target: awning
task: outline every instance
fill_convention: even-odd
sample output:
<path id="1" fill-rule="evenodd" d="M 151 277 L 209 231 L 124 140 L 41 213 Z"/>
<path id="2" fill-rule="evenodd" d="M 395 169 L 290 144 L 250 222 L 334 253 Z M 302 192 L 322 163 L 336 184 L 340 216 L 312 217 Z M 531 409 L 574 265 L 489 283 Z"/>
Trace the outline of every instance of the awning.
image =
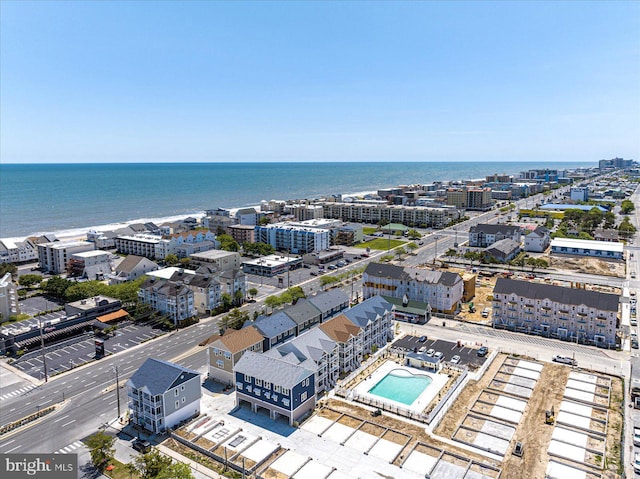
<path id="1" fill-rule="evenodd" d="M 126 317 L 128 314 L 125 310 L 121 309 L 119 310 L 102 316 L 98 316 L 96 319 L 101 322 L 105 323 Z"/>

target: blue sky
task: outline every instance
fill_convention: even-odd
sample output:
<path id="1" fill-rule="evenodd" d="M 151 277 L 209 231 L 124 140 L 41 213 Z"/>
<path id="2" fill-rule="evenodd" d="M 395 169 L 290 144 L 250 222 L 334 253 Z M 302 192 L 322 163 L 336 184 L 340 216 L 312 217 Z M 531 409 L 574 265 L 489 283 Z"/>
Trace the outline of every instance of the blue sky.
<path id="1" fill-rule="evenodd" d="M 539 2 L 205 2 L 73 2 L 3 0 L 0 4 L 0 160 L 4 162 L 285 161 L 522 161 L 527 160 L 592 161 L 610 157 L 640 158 L 640 2 Z"/>

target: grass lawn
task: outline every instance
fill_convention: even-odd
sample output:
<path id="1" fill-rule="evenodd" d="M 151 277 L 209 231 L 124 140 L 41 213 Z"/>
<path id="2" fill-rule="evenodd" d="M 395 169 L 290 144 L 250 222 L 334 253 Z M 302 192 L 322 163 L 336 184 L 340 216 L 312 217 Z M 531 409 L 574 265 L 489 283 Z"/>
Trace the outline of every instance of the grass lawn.
<path id="1" fill-rule="evenodd" d="M 127 468 L 125 464 L 122 463 L 115 459 L 113 459 L 108 463 L 113 466 L 113 469 L 109 471 L 105 470 L 104 474 L 113 479 L 139 479 L 139 475 L 135 473 L 130 473 Z"/>
<path id="2" fill-rule="evenodd" d="M 378 229 L 373 227 L 363 227 L 363 234 L 368 235 L 370 235 L 378 231 Z"/>
<path id="3" fill-rule="evenodd" d="M 374 250 L 386 250 L 391 247 L 391 249 L 406 243 L 406 241 L 393 239 L 390 240 L 386 238 L 378 238 L 373 240 L 372 240 L 358 244 L 356 247 L 364 249 L 368 247 Z"/>

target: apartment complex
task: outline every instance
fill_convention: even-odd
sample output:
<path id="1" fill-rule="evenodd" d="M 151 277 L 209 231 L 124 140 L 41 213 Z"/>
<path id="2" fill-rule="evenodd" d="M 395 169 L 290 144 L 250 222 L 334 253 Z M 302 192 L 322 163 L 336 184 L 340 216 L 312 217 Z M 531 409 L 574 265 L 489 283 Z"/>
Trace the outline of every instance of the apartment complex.
<path id="1" fill-rule="evenodd" d="M 415 301 L 429 305 L 431 311 L 450 314 L 457 310 L 463 295 L 464 286 L 462 278 L 457 274 L 448 272 L 434 271 L 416 268 L 406 268 L 394 265 L 379 263 L 369 263 L 363 275 L 363 298 L 369 298 L 378 295 L 411 301 Z"/>
<path id="2" fill-rule="evenodd" d="M 22 241 L 16 241 L 9 239 L 2 239 L 0 242 L 0 263 L 19 263 L 37 260 L 38 258 L 38 250 L 36 244 L 29 239 Z"/>
<path id="3" fill-rule="evenodd" d="M 149 357 L 138 369 L 126 383 L 129 411 L 132 422 L 152 433 L 161 433 L 183 421 L 199 415 L 201 394 L 200 373 L 169 362 Z"/>
<path id="4" fill-rule="evenodd" d="M 462 188 L 449 188 L 446 193 L 447 199 L 447 205 L 453 206 L 459 209 L 463 209 L 481 211 L 488 211 L 493 205 L 491 188 L 471 187 L 464 187 Z"/>
<path id="5" fill-rule="evenodd" d="M 123 235 L 115 237 L 115 247 L 120 253 L 127 254 L 132 254 L 145 257 L 151 259 L 164 259 L 168 254 L 183 255 L 191 252 L 187 246 L 201 245 L 203 248 L 210 249 L 216 247 L 215 236 L 211 231 L 195 230 L 181 233 L 177 233 L 164 236 L 154 234 L 142 233 L 131 235 Z"/>
<path id="6" fill-rule="evenodd" d="M 233 372 L 235 365 L 246 351 L 263 352 L 263 337 L 256 328 L 252 326 L 238 330 L 230 329 L 221 335 L 215 335 L 207 340 L 208 346 L 207 350 L 208 364 L 208 375 L 210 379 L 225 384 L 233 384 L 234 377 Z"/>
<path id="7" fill-rule="evenodd" d="M 287 223 L 276 223 L 262 226 L 256 226 L 255 233 L 256 242 L 260 242 L 272 245 L 276 250 L 292 252 L 292 254 L 301 254 L 321 251 L 329 248 L 330 244 L 330 235 L 329 230 L 325 229 L 301 226 L 297 226 Z"/>
<path id="8" fill-rule="evenodd" d="M 550 243 L 550 231 L 546 228 L 542 226 L 537 226 L 536 228 L 524 236 L 524 250 L 530 252 L 544 252 L 549 247 Z"/>
<path id="9" fill-rule="evenodd" d="M 505 239 L 510 239 L 516 242 L 520 242 L 521 231 L 519 226 L 506 225 L 502 224 L 477 224 L 469 228 L 469 247 L 475 247 L 486 248 L 498 241 Z"/>
<path id="10" fill-rule="evenodd" d="M 451 222 L 460 218 L 460 212 L 453 206 L 434 207 L 379 204 L 355 203 L 322 202 L 325 218 L 334 218 L 349 222 L 370 223 L 376 224 L 383 219 L 393 223 L 399 223 L 409 226 L 443 228 Z"/>
<path id="11" fill-rule="evenodd" d="M 498 278 L 493 293 L 493 323 L 494 327 L 604 347 L 612 348 L 616 346 L 616 335 L 618 326 L 618 295 L 532 282 Z"/>
<path id="12" fill-rule="evenodd" d="M 148 277 L 142 284 L 138 293 L 138 297 L 141 302 L 149 305 L 155 310 L 170 317 L 175 324 L 188 318 L 193 317 L 196 313 L 194 301 L 194 292 L 190 289 L 181 280 L 180 282 L 154 277 Z"/>

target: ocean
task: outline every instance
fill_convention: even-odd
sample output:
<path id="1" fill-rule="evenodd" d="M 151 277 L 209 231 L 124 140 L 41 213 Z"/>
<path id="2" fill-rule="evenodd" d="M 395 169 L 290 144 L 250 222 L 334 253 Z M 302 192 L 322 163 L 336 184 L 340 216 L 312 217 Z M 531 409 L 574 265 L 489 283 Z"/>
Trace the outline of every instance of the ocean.
<path id="1" fill-rule="evenodd" d="M 0 238 L 17 238 L 46 233 L 54 233 L 60 236 L 75 236 L 84 234 L 90 228 L 114 229 L 126 222 L 139 221 L 161 222 L 190 215 L 201 215 L 205 209 L 220 207 L 234 208 L 259 204 L 261 200 L 315 198 L 327 195 L 373 191 L 402 184 L 428 183 L 438 180 L 458 180 L 483 177 L 493 173 L 513 174 L 533 168 L 562 168 L 594 167 L 594 163 L 548 162 L 433 162 L 417 163 L 413 162 L 329 163 L 236 163 L 44 164 L 0 164 Z"/>

